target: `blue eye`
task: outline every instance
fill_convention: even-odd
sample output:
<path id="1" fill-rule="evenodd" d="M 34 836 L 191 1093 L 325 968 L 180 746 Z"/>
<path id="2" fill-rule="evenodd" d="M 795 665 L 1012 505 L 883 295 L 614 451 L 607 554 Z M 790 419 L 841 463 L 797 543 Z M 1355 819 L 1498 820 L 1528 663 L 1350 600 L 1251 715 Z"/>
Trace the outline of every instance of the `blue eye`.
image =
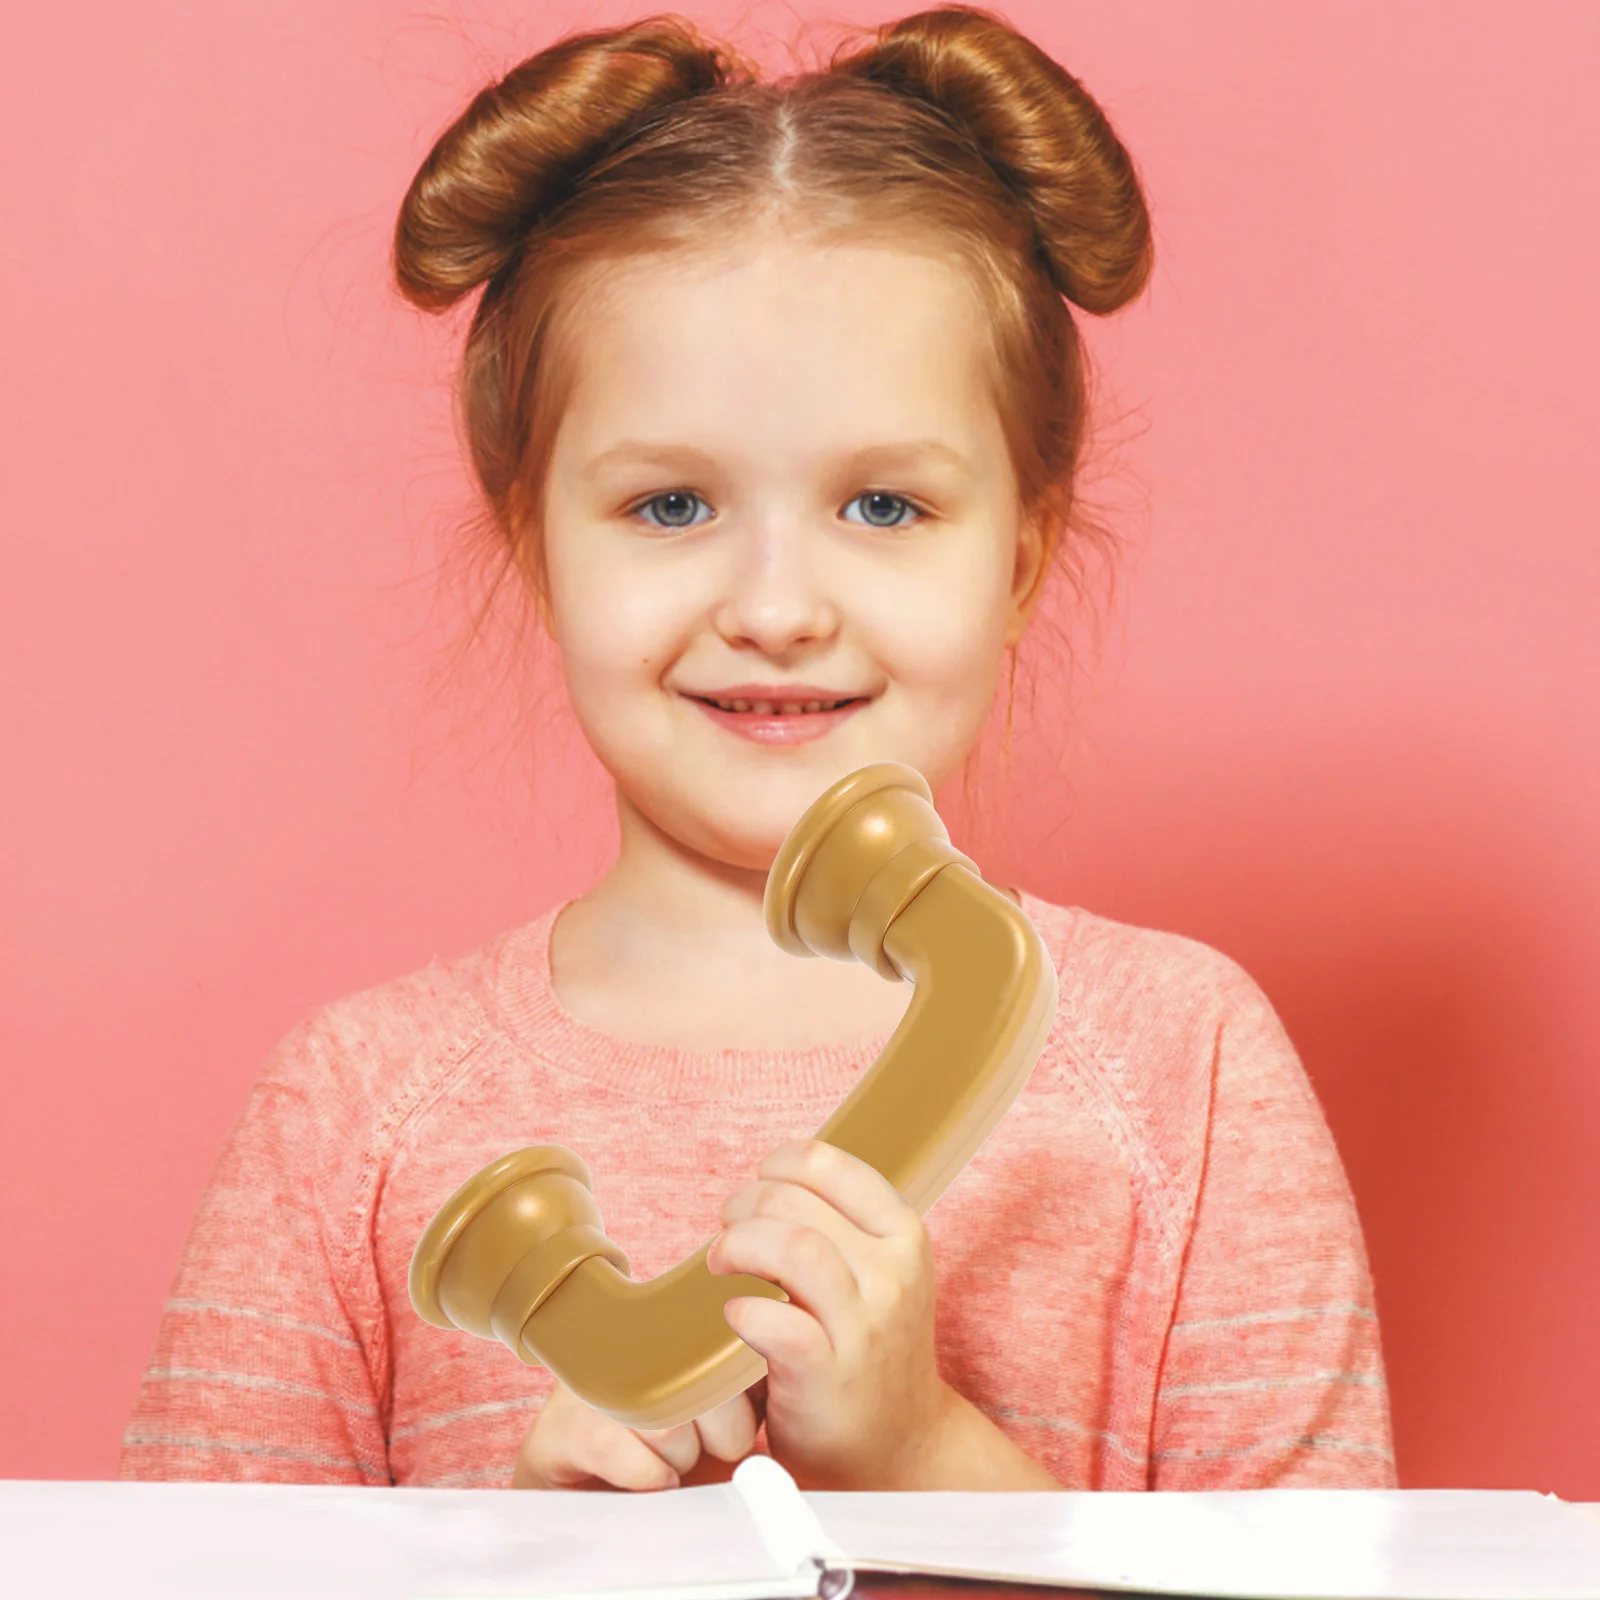
<path id="1" fill-rule="evenodd" d="M 869 491 L 858 496 L 846 505 L 847 520 L 857 520 L 848 518 L 850 507 L 860 506 L 862 511 L 861 522 L 870 527 L 890 528 L 904 525 L 918 515 L 918 509 L 903 496 L 881 491 Z"/>
<path id="2" fill-rule="evenodd" d="M 635 508 L 638 513 L 654 513 L 646 519 L 654 526 L 666 529 L 677 529 L 691 526 L 703 519 L 696 516 L 698 509 L 711 510 L 704 501 L 691 491 L 673 490 L 653 496 Z"/>

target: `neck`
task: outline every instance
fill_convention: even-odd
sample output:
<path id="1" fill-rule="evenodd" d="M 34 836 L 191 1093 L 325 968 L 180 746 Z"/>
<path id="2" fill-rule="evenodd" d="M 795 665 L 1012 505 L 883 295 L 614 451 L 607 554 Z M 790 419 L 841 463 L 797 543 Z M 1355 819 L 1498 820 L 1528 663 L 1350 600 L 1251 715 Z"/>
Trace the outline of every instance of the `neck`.
<path id="1" fill-rule="evenodd" d="M 559 915 L 551 935 L 551 970 L 557 996 L 581 1020 L 615 1037 L 700 1048 L 801 1049 L 887 1034 L 910 1001 L 909 986 L 889 983 L 857 962 L 797 959 L 779 949 L 767 933 L 763 912 L 766 871 L 731 867 L 697 854 L 663 833 L 619 795 L 620 855 L 604 879 Z"/>
<path id="2" fill-rule="evenodd" d="M 659 828 L 619 791 L 616 798 L 620 851 L 610 870 L 583 899 L 627 936 L 665 941 L 691 940 L 698 950 L 732 952 L 768 946 L 780 960 L 788 960 L 770 944 L 763 917 L 766 871 L 733 866 L 694 851 Z"/>
<path id="3" fill-rule="evenodd" d="M 860 962 L 798 959 L 779 949 L 767 932 L 763 912 L 766 870 L 733 867 L 688 849 L 660 830 L 618 793 L 619 856 L 604 878 L 559 915 L 551 934 L 551 973 L 557 996 L 580 1020 L 615 1037 L 696 1048 L 801 1049 L 887 1035 L 910 1000 L 910 985 L 888 983 Z"/>

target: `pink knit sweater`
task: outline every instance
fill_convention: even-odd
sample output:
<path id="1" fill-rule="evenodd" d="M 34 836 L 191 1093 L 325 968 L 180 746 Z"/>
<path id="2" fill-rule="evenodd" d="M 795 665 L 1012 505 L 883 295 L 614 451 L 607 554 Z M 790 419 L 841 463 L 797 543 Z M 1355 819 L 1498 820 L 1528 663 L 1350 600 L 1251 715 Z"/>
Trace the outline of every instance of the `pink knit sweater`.
<path id="1" fill-rule="evenodd" d="M 557 1143 L 577 1150 L 592 1171 L 607 1230 L 642 1278 L 666 1270 L 718 1230 L 717 1209 L 777 1142 L 818 1128 L 884 1042 L 785 1053 L 703 1052 L 614 1041 L 565 1013 L 552 989 L 548 956 L 555 910 L 464 955 L 318 1009 L 276 1047 L 219 1162 L 194 1224 L 124 1442 L 122 1476 L 417 1485 L 508 1485 L 520 1442 L 552 1380 L 497 1344 L 425 1325 L 407 1300 L 408 1258 L 436 1206 L 477 1167 L 522 1144 Z M 1029 1083 L 992 1137 L 926 1216 L 938 1275 L 938 1345 L 943 1375 L 1067 1488 L 1141 1489 L 1393 1484 L 1387 1400 L 1369 1271 L 1348 1185 L 1315 1096 L 1274 1011 L 1242 969 L 1204 945 L 1024 896 L 1061 976 L 1058 1020 Z"/>

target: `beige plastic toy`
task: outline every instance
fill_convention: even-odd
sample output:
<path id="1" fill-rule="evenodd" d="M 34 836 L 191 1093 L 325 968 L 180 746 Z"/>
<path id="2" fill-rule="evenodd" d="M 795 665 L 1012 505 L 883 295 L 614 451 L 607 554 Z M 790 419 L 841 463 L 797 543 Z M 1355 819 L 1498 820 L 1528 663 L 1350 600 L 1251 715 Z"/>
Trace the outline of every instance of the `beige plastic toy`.
<path id="1" fill-rule="evenodd" d="M 883 1174 L 919 1213 L 926 1211 L 973 1156 L 1023 1088 L 1056 1014 L 1057 988 L 1053 964 L 1028 918 L 951 845 L 925 780 L 910 767 L 886 762 L 862 768 L 830 787 L 794 825 L 769 871 L 763 911 L 773 939 L 790 954 L 860 960 L 888 980 L 914 983 L 913 1000 L 879 1057 L 815 1136 L 856 1156 Z M 428 1323 L 501 1340 L 526 1364 L 542 1364 L 589 1405 L 632 1428 L 661 1429 L 693 1419 L 748 1388 L 766 1373 L 766 1361 L 732 1332 L 721 1310 L 736 1295 L 787 1299 L 779 1287 L 749 1274 L 713 1275 L 705 1264 L 710 1241 L 683 1263 L 646 1282 L 630 1279 L 626 1257 L 605 1235 L 587 1170 L 576 1154 L 555 1145 L 514 1151 L 471 1176 L 441 1207 L 416 1245 L 409 1276 L 411 1302 Z"/>

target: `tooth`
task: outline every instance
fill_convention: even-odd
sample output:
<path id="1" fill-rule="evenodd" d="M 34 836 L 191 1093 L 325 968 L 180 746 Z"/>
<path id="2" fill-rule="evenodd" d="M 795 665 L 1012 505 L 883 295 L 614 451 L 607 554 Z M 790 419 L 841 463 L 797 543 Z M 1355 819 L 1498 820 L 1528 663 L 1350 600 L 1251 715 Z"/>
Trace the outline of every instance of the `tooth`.
<path id="1" fill-rule="evenodd" d="M 790 716 L 801 714 L 804 708 L 800 703 L 786 703 L 781 706 L 780 710 L 782 715 Z"/>
<path id="2" fill-rule="evenodd" d="M 773 715 L 775 710 L 774 702 L 758 701 L 751 704 L 751 708 L 758 716 L 769 717 Z"/>
<path id="3" fill-rule="evenodd" d="M 748 712 L 751 708 L 751 702 L 744 700 L 734 700 L 729 703 L 729 708 L 736 712 Z"/>
<path id="4" fill-rule="evenodd" d="M 808 713 L 813 713 L 820 712 L 823 708 L 823 702 L 819 701 L 811 701 L 805 703 L 803 710 Z"/>

